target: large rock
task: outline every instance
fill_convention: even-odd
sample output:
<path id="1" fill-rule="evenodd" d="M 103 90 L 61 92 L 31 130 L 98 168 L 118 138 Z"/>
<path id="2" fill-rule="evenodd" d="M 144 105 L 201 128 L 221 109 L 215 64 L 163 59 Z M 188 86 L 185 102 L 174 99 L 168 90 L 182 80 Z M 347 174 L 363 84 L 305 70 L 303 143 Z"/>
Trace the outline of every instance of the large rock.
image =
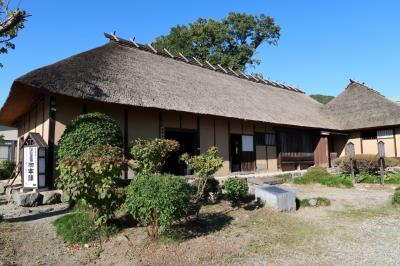
<path id="1" fill-rule="evenodd" d="M 42 204 L 44 205 L 48 205 L 61 203 L 61 193 L 57 191 L 45 191 L 40 193 L 43 197 Z"/>
<path id="2" fill-rule="evenodd" d="M 26 192 L 28 193 L 20 192 L 14 192 L 12 195 L 14 203 L 19 206 L 26 207 L 32 207 L 40 205 L 42 203 L 42 199 L 44 197 L 40 194 L 36 192 Z"/>
<path id="3" fill-rule="evenodd" d="M 282 211 L 296 211 L 296 194 L 292 191 L 286 190 L 276 186 L 271 186 L 267 185 L 265 186 L 257 186 L 255 190 L 255 197 L 260 199 L 264 201 L 268 205 L 277 210 Z"/>

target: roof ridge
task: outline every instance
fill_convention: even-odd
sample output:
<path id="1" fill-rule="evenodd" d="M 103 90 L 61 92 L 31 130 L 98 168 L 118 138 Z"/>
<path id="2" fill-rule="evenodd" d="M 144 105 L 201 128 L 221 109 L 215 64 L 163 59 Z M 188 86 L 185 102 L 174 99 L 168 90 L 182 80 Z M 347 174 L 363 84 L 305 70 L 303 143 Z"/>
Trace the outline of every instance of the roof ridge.
<path id="1" fill-rule="evenodd" d="M 178 61 L 193 65 L 210 70 L 224 74 L 247 80 L 252 82 L 259 83 L 291 91 L 300 93 L 305 94 L 305 92 L 300 89 L 284 84 L 275 81 L 267 80 L 258 76 L 256 77 L 250 74 L 246 74 L 241 71 L 235 71 L 230 68 L 223 67 L 218 63 L 215 67 L 207 61 L 203 62 L 194 57 L 186 56 L 180 53 L 176 56 L 166 49 L 160 50 L 155 48 L 149 44 L 145 45 L 137 43 L 133 39 L 127 40 L 116 36 L 114 31 L 112 34 L 104 33 L 105 37 L 111 41 L 120 45 L 125 46 L 132 48 L 141 50 L 172 59 Z"/>
<path id="2" fill-rule="evenodd" d="M 365 82 L 363 82 L 357 81 L 353 79 L 349 79 L 350 83 L 349 85 L 354 84 L 361 86 L 371 91 L 372 92 L 377 94 L 385 98 L 387 98 L 383 95 L 378 91 L 372 88 L 365 84 Z M 347 89 L 349 86 L 346 88 Z"/>

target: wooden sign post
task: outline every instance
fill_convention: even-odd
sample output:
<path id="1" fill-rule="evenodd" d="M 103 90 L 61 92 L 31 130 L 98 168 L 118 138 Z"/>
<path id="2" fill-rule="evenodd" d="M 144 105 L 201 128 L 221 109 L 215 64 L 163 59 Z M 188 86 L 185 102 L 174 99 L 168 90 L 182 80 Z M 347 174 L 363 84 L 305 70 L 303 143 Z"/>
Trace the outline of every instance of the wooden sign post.
<path id="1" fill-rule="evenodd" d="M 349 142 L 347 145 L 348 154 L 350 159 L 350 163 L 351 171 L 352 180 L 353 184 L 357 183 L 354 170 L 355 151 L 354 144 L 351 142 Z"/>
<path id="2" fill-rule="evenodd" d="M 380 182 L 383 187 L 384 184 L 384 177 L 385 159 L 385 145 L 383 141 L 379 141 L 378 144 L 378 151 L 380 166 Z"/>

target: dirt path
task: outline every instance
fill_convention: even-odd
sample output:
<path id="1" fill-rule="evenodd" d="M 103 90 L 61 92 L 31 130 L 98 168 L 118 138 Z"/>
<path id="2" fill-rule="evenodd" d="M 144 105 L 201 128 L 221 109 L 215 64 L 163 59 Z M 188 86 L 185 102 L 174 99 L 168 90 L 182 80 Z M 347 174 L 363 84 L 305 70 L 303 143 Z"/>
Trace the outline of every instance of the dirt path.
<path id="1" fill-rule="evenodd" d="M 184 239 L 167 238 L 154 243 L 148 242 L 143 228 L 129 228 L 99 245 L 93 245 L 88 248 L 76 246 L 72 248 L 58 239 L 50 223 L 65 211 L 65 206 L 61 205 L 32 212 L 6 204 L 0 200 L 0 213 L 7 214 L 6 219 L 18 216 L 25 218 L 12 219 L 5 223 L 0 223 L 0 260 L 3 264 L 30 265 L 197 265 L 380 265 L 395 265 L 399 263 L 400 245 L 400 210 L 388 207 L 387 203 L 393 193 L 393 188 L 389 187 L 382 189 L 378 186 L 361 186 L 351 189 L 329 188 L 317 185 L 310 186 L 284 185 L 296 192 L 299 198 L 322 196 L 331 199 L 332 206 L 321 208 L 305 208 L 290 214 L 277 213 L 267 208 L 257 209 L 248 207 L 234 210 L 226 203 L 205 207 L 201 221 L 175 229 L 185 233 Z"/>

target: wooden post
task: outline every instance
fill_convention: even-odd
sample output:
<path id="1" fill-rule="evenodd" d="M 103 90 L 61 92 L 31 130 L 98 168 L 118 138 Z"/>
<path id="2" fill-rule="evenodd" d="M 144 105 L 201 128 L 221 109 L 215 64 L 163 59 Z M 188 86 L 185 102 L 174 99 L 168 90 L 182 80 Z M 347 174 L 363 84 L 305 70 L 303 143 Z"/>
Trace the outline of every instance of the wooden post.
<path id="1" fill-rule="evenodd" d="M 357 182 L 354 170 L 354 165 L 355 153 L 354 144 L 351 142 L 350 141 L 347 145 L 347 148 L 350 159 L 350 163 L 351 171 L 352 180 L 353 184 L 357 183 Z"/>
<path id="2" fill-rule="evenodd" d="M 380 182 L 383 187 L 384 184 L 384 175 L 385 155 L 385 146 L 383 141 L 379 141 L 378 144 L 378 150 L 380 166 Z"/>

